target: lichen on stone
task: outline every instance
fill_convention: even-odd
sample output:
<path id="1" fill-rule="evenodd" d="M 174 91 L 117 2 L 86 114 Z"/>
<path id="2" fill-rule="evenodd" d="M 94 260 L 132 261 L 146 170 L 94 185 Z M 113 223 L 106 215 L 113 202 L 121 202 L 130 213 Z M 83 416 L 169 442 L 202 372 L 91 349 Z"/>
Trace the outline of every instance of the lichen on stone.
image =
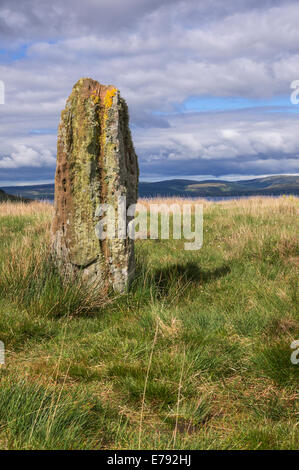
<path id="1" fill-rule="evenodd" d="M 127 106 L 114 86 L 105 86 L 91 79 L 80 79 L 75 85 L 62 113 L 58 132 L 57 153 L 57 165 L 55 183 L 55 214 L 52 226 L 52 250 L 56 261 L 61 270 L 70 274 L 82 273 L 86 278 L 91 280 L 95 278 L 112 283 L 117 290 L 123 290 L 133 276 L 135 267 L 133 241 L 128 239 L 99 241 L 95 233 L 95 227 L 98 221 L 96 210 L 100 203 L 109 203 L 117 210 L 118 196 L 127 196 L 127 206 L 137 202 L 138 180 L 138 164 L 129 128 Z"/>

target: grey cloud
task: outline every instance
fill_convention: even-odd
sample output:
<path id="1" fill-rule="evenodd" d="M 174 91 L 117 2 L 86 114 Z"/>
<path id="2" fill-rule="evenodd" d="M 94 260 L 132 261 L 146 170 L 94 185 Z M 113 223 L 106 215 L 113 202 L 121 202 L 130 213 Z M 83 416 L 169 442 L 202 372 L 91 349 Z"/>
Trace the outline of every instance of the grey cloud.
<path id="1" fill-rule="evenodd" d="M 22 167 L 17 170 L 7 169 L 1 169 L 0 174 L 0 187 L 11 186 L 16 184 L 25 185 L 36 184 L 40 182 L 43 183 L 48 183 L 53 182 L 55 173 L 55 169 L 53 168 L 44 167 L 40 168 Z"/>
<path id="2" fill-rule="evenodd" d="M 200 160 L 196 162 L 191 160 L 186 163 L 185 160 L 167 163 L 167 167 L 162 165 L 157 162 L 153 162 L 150 164 L 142 164 L 142 168 L 143 174 L 152 179 L 156 180 L 170 178 L 188 178 L 193 179 L 202 178 L 207 179 L 214 178 L 229 179 L 233 174 L 235 179 L 240 179 L 243 177 L 273 174 L 298 174 L 298 159 L 293 158 L 283 161 L 267 159 L 268 160 L 259 159 L 254 161 L 245 159 L 233 160 L 228 159 L 224 161 L 215 160 L 205 161 Z"/>
<path id="3" fill-rule="evenodd" d="M 127 0 L 102 1 L 88 0 L 84 2 L 73 0 L 47 2 L 34 0 L 19 2 L 15 0 L 2 0 L 0 4 L 0 37 L 6 46 L 29 42 L 26 57 L 17 61 L 0 65 L 0 78 L 6 83 L 6 105 L 0 107 L 0 181 L 16 168 L 23 168 L 31 162 L 34 176 L 53 173 L 55 154 L 55 132 L 61 111 L 74 83 L 82 76 L 90 76 L 102 82 L 116 85 L 129 103 L 132 127 L 141 163 L 142 175 L 192 175 L 202 171 L 212 175 L 260 173 L 298 171 L 298 147 L 296 139 L 299 118 L 295 115 L 269 114 L 263 115 L 256 110 L 244 113 L 195 114 L 173 115 L 178 105 L 191 96 L 199 95 L 256 97 L 265 98 L 290 93 L 290 82 L 299 77 L 298 29 L 299 7 L 296 2 L 260 1 Z M 50 130 L 41 134 L 32 132 L 40 129 Z"/>
<path id="4" fill-rule="evenodd" d="M 173 7 L 179 0 L 84 0 L 52 0 L 51 2 L 44 0 L 2 0 L 0 7 L 0 36 L 3 41 L 11 41 L 15 43 L 19 41 L 53 40 L 65 37 L 77 37 L 92 32 L 107 32 L 130 27 L 138 22 L 140 18 L 165 5 Z"/>
<path id="5" fill-rule="evenodd" d="M 173 117 L 169 119 L 170 127 L 166 129 L 150 129 L 135 132 L 135 139 L 140 156 L 141 168 L 144 174 L 153 176 L 159 174 L 165 176 L 200 175 L 212 175 L 216 177 L 233 173 L 241 175 L 251 174 L 255 175 L 269 173 L 290 173 L 299 172 L 299 144 L 296 135 L 299 124 L 299 116 L 295 117 L 283 118 L 278 114 L 264 115 L 254 112 L 233 113 L 205 114 L 201 115 L 193 114 Z"/>

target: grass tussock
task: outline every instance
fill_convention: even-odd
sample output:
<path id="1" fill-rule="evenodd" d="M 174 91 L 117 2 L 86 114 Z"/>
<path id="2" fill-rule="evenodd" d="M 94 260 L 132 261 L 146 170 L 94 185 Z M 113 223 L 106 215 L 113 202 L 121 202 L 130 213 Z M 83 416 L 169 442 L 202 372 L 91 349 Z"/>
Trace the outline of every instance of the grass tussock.
<path id="1" fill-rule="evenodd" d="M 22 204 L 4 203 L 0 205 L 0 338 L 6 346 L 6 366 L 0 368 L 0 448 L 11 449 L 153 448 L 158 449 L 298 449 L 298 390 L 299 366 L 291 363 L 291 342 L 299 337 L 298 284 L 298 199 L 290 197 L 277 198 L 255 198 L 217 203 L 204 201 L 204 244 L 200 251 L 184 251 L 183 240 L 140 240 L 136 242 L 137 272 L 131 288 L 125 295 L 113 298 L 99 288 L 87 287 L 78 279 L 70 283 L 60 278 L 49 256 L 49 233 L 53 207 L 45 203 Z M 152 203 L 183 204 L 182 200 L 141 200 L 146 206 Z"/>
<path id="2" fill-rule="evenodd" d="M 33 315 L 71 316 L 90 313 L 101 308 L 109 299 L 107 288 L 93 284 L 88 286 L 78 277 L 70 282 L 60 276 L 51 258 L 50 251 L 50 222 L 52 214 L 52 207 L 45 203 L 33 203 L 31 209 L 29 204 L 22 204 L 4 203 L 5 208 L 1 211 L 0 204 L 0 220 L 1 234 L 4 239 L 2 245 L 3 249 L 0 255 L 0 294 L 2 298 L 6 298 L 21 308 L 27 309 Z M 21 216 L 19 211 L 25 208 L 25 215 Z"/>

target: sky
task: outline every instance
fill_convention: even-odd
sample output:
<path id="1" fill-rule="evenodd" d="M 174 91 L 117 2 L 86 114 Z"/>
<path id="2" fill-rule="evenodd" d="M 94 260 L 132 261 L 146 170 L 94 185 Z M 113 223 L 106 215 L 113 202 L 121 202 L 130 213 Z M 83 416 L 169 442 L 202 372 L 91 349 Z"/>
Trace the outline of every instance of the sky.
<path id="1" fill-rule="evenodd" d="M 281 0 L 50 0 L 0 0 L 0 79 L 5 85 L 5 104 L 0 104 L 0 186 L 53 182 L 56 162 L 56 140 L 60 114 L 75 82 L 82 77 L 90 77 L 102 83 L 115 85 L 129 104 L 131 129 L 139 160 L 141 181 L 153 181 L 177 178 L 239 180 L 274 174 L 299 174 L 299 104 L 291 104 L 291 83 L 299 78 L 299 1 Z"/>

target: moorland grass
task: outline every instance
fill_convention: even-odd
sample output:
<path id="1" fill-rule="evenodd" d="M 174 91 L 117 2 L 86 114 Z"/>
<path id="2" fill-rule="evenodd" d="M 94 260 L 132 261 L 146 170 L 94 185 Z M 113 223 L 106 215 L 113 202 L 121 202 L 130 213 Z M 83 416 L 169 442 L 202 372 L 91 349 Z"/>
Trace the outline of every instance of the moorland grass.
<path id="1" fill-rule="evenodd" d="M 298 199 L 290 197 L 276 198 L 256 198 L 218 203 L 204 203 L 204 244 L 200 251 L 184 251 L 182 240 L 140 240 L 136 242 L 137 268 L 136 278 L 126 295 L 118 296 L 85 287 L 79 280 L 68 283 L 61 278 L 49 258 L 49 231 L 53 207 L 44 203 L 4 203 L 0 205 L 0 338 L 6 346 L 6 366 L 0 367 L 0 446 L 4 449 L 147 449 L 296 449 L 299 443 L 298 366 L 291 363 L 291 342 L 299 337 L 298 284 L 299 251 L 298 242 Z M 159 202 L 182 204 L 182 200 L 164 200 Z"/>

